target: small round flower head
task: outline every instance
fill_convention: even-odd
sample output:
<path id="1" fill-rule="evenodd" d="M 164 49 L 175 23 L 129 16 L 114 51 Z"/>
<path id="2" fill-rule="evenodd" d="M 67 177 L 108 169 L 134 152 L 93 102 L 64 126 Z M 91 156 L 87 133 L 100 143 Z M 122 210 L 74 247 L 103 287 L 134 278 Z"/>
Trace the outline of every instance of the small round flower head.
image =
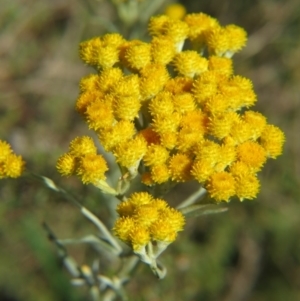
<path id="1" fill-rule="evenodd" d="M 236 155 L 236 150 L 235 146 L 232 145 L 227 143 L 223 143 L 220 148 L 219 159 L 219 160 L 215 168 L 217 172 L 218 171 L 222 171 L 225 170 L 226 167 L 231 165 L 236 159 L 237 153 Z"/>
<path id="2" fill-rule="evenodd" d="M 190 111 L 183 115 L 181 120 L 180 125 L 182 129 L 189 129 L 193 132 L 197 132 L 200 136 L 205 134 L 207 130 L 207 115 L 203 112 L 199 110 L 194 110 L 196 111 Z"/>
<path id="3" fill-rule="evenodd" d="M 56 168 L 61 175 L 64 176 L 69 176 L 73 174 L 74 174 L 76 166 L 76 158 L 72 155 L 70 153 L 66 153 L 62 155 L 61 155 L 57 161 Z"/>
<path id="4" fill-rule="evenodd" d="M 160 135 L 169 132 L 176 132 L 177 129 L 179 125 L 181 117 L 177 112 L 175 112 L 169 115 L 162 114 L 160 115 L 156 115 L 153 119 L 152 125 L 155 132 L 156 132 Z"/>
<path id="5" fill-rule="evenodd" d="M 151 173 L 150 171 L 151 178 L 154 183 L 160 184 L 164 183 L 168 181 L 170 177 L 170 174 L 168 166 L 165 164 L 161 164 L 159 165 L 155 165 L 151 167 Z"/>
<path id="6" fill-rule="evenodd" d="M 95 66 L 99 69 L 105 69 L 110 68 L 119 61 L 119 52 L 118 48 L 114 45 L 105 43 L 98 37 L 81 43 L 80 46 L 80 56 L 82 60 L 86 63 L 90 65 Z"/>
<path id="7" fill-rule="evenodd" d="M 214 71 L 227 77 L 233 74 L 233 63 L 231 59 L 223 57 L 213 56 L 209 56 L 208 61 L 208 68 L 210 71 Z"/>
<path id="8" fill-rule="evenodd" d="M 110 151 L 120 143 L 124 142 L 132 138 L 135 133 L 135 129 L 134 124 L 130 121 L 126 120 L 122 120 L 118 122 L 113 126 L 112 127 L 103 129 L 98 136 L 102 146 L 103 146 L 106 151 Z"/>
<path id="9" fill-rule="evenodd" d="M 217 93 L 218 89 L 218 85 L 219 79 L 216 73 L 217 72 L 210 71 L 206 71 L 208 72 L 204 72 L 194 81 L 193 86 L 193 94 L 195 98 L 196 101 L 201 105 L 201 104 L 205 104 L 206 101 Z"/>
<path id="10" fill-rule="evenodd" d="M 247 141 L 237 146 L 236 151 L 237 149 L 237 158 L 241 161 L 245 163 L 254 171 L 258 171 L 261 169 L 267 158 L 265 149 L 259 144 L 257 142 L 251 141 Z"/>
<path id="11" fill-rule="evenodd" d="M 173 99 L 174 107 L 175 111 L 176 111 L 183 114 L 184 113 L 192 111 L 194 111 L 196 108 L 194 99 L 191 93 L 180 93 L 182 94 L 178 94 L 174 95 Z"/>
<path id="12" fill-rule="evenodd" d="M 103 70 L 99 76 L 99 80 L 97 82 L 98 86 L 96 87 L 104 93 L 108 93 L 115 87 L 116 83 L 120 81 L 122 79 L 123 75 L 122 70 L 119 68 L 108 68 L 110 69 Z"/>
<path id="13" fill-rule="evenodd" d="M 105 34 L 102 38 L 104 45 L 109 45 L 113 46 L 117 48 L 121 46 L 125 41 L 123 37 L 120 34 L 116 33 L 108 33 L 110 34 Z"/>
<path id="14" fill-rule="evenodd" d="M 159 36 L 164 34 L 164 28 L 165 24 L 169 21 L 170 18 L 168 16 L 164 15 L 158 15 L 160 16 L 155 16 L 151 17 L 149 22 L 148 25 L 148 30 L 151 36 Z"/>
<path id="15" fill-rule="evenodd" d="M 207 159 L 198 159 L 200 160 L 196 160 L 193 164 L 191 172 L 192 176 L 200 183 L 203 183 L 213 174 L 214 170 L 214 164 L 212 164 L 211 160 Z"/>
<path id="16" fill-rule="evenodd" d="M 143 68 L 148 64 L 150 63 L 151 59 L 151 49 L 150 44 L 135 40 L 130 42 L 129 43 L 124 52 L 124 63 L 129 70 L 139 70 Z"/>
<path id="17" fill-rule="evenodd" d="M 187 50 L 179 53 L 174 57 L 174 59 L 172 63 L 173 64 L 176 71 L 180 74 L 184 76 L 191 77 L 193 78 L 196 75 L 198 75 L 202 73 L 208 69 L 208 62 L 206 58 L 200 56 L 196 51 L 191 50 Z"/>
<path id="18" fill-rule="evenodd" d="M 173 227 L 172 226 L 171 221 L 170 221 L 166 219 L 160 219 L 156 221 L 150 226 L 150 232 L 151 236 L 154 241 L 160 241 L 169 243 L 174 242 L 177 236 L 177 232 L 171 228 Z"/>
<path id="19" fill-rule="evenodd" d="M 238 198 L 242 201 L 245 199 L 254 199 L 257 195 L 259 191 L 260 185 L 258 178 L 253 174 L 249 173 L 249 174 L 239 177 L 235 177 L 236 189 L 236 194 Z"/>
<path id="20" fill-rule="evenodd" d="M 135 166 L 141 159 L 144 155 L 146 153 L 147 145 L 146 141 L 142 138 L 142 137 L 138 136 L 133 139 L 119 144 L 120 145 L 117 145 L 113 152 L 114 156 L 116 157 L 116 161 L 121 165 L 128 168 Z"/>
<path id="21" fill-rule="evenodd" d="M 104 99 L 95 101 L 88 106 L 85 112 L 85 117 L 88 124 L 89 128 L 94 130 L 96 131 L 103 128 L 109 127 L 113 124 L 114 120 L 114 118 L 111 98 L 110 100 L 108 96 Z"/>
<path id="22" fill-rule="evenodd" d="M 166 162 L 169 156 L 169 152 L 163 146 L 159 145 L 150 145 L 148 148 L 146 153 L 143 158 L 144 164 L 147 166 L 151 166 L 160 165 Z"/>
<path id="23" fill-rule="evenodd" d="M 196 157 L 197 160 L 203 160 L 201 159 L 209 160 L 213 166 L 214 165 L 220 160 L 220 150 L 221 152 L 220 146 L 218 143 L 211 141 L 207 139 L 208 140 L 204 140 L 197 144 L 194 148 L 194 153 Z"/>
<path id="24" fill-rule="evenodd" d="M 130 240 L 133 250 L 137 252 L 143 247 L 150 241 L 150 235 L 149 230 L 145 227 L 139 226 L 141 225 L 135 225 L 131 231 L 129 236 Z"/>
<path id="25" fill-rule="evenodd" d="M 4 160 L 8 155 L 12 153 L 12 150 L 10 144 L 5 141 L 1 140 L 0 141 L 0 162 Z"/>
<path id="26" fill-rule="evenodd" d="M 127 200 L 125 201 L 121 201 L 123 202 L 119 203 L 116 209 L 116 210 L 120 217 L 123 217 L 132 216 L 136 207 L 131 201 Z"/>
<path id="27" fill-rule="evenodd" d="M 183 93 L 188 93 L 191 91 L 193 83 L 193 79 L 188 77 L 184 77 L 178 76 L 177 77 L 169 79 L 165 86 L 164 90 L 167 91 L 171 92 L 173 95 L 177 95 Z"/>
<path id="28" fill-rule="evenodd" d="M 141 105 L 141 104 L 138 98 L 134 96 L 116 96 L 118 97 L 114 97 L 113 105 L 114 115 L 117 120 L 127 120 L 131 121 L 135 119 L 134 118 L 138 117 L 138 113 L 140 109 Z"/>
<path id="29" fill-rule="evenodd" d="M 153 203 L 153 199 L 152 195 L 147 192 L 135 192 L 134 194 L 133 192 L 127 200 L 129 202 L 135 206 L 135 207 L 151 203 L 152 201 Z"/>
<path id="30" fill-rule="evenodd" d="M 167 6 L 165 10 L 165 15 L 166 15 L 172 19 L 178 20 L 182 19 L 185 15 L 186 14 L 186 10 L 184 6 L 180 4 L 175 3 Z"/>
<path id="31" fill-rule="evenodd" d="M 252 139 L 254 140 L 258 139 L 261 135 L 267 123 L 266 118 L 266 117 L 261 114 L 261 113 L 248 110 L 248 111 L 245 112 L 243 116 L 243 120 L 247 123 L 251 125 Z"/>
<path id="32" fill-rule="evenodd" d="M 70 142 L 69 149 L 69 155 L 75 157 L 80 157 L 89 154 L 96 154 L 97 150 L 97 149 L 92 138 L 87 136 L 80 136 L 82 137 L 77 137 Z"/>
<path id="33" fill-rule="evenodd" d="M 256 95 L 253 90 L 253 86 L 251 80 L 248 79 L 241 76 L 233 76 L 227 81 L 222 82 L 219 86 L 220 91 L 229 101 L 229 107 L 233 110 L 238 110 L 244 107 L 250 107 L 254 105 L 257 100 Z"/>
<path id="34" fill-rule="evenodd" d="M 183 153 L 177 153 L 170 158 L 169 163 L 169 169 L 171 174 L 171 178 L 173 181 L 180 182 L 184 182 L 191 179 L 190 170 L 191 172 L 192 164 L 192 159 L 187 155 Z"/>
<path id="35" fill-rule="evenodd" d="M 163 220 L 167 220 L 170 221 L 170 225 L 173 230 L 177 232 L 182 231 L 185 224 L 185 219 L 182 213 L 174 208 L 167 207 L 161 211 L 161 218 L 162 216 Z"/>
<path id="36" fill-rule="evenodd" d="M 208 122 L 207 126 L 209 134 L 210 134 L 219 139 L 223 139 L 225 137 L 229 135 L 233 122 L 239 118 L 236 112 L 222 112 L 222 113 L 218 113 L 213 115 L 208 118 Z"/>
<path id="37" fill-rule="evenodd" d="M 240 50 L 245 46 L 247 39 L 246 32 L 240 27 L 233 25 L 229 25 L 225 27 L 216 27 L 207 32 L 206 37 L 206 41 L 210 54 L 219 56 L 232 57 L 232 55 Z"/>
<path id="38" fill-rule="evenodd" d="M 171 62 L 173 58 L 175 55 L 175 49 L 174 42 L 171 38 L 165 37 L 154 37 L 151 42 L 150 44 L 151 50 L 151 57 L 153 62 L 156 63 L 163 65 L 166 65 Z"/>
<path id="39" fill-rule="evenodd" d="M 142 226 L 149 227 L 154 221 L 158 219 L 159 215 L 159 212 L 156 207 L 154 207 L 151 203 L 149 204 L 145 204 L 137 207 L 134 212 L 133 217 L 136 223 Z"/>
<path id="40" fill-rule="evenodd" d="M 75 109 L 82 115 L 84 115 L 88 106 L 97 101 L 102 101 L 100 100 L 104 98 L 104 94 L 101 92 L 97 90 L 90 90 L 92 91 L 87 91 L 79 95 L 78 100 L 77 98 Z"/>
<path id="41" fill-rule="evenodd" d="M 176 146 L 177 142 L 177 138 L 178 136 L 176 132 L 166 131 L 168 132 L 160 133 L 160 141 L 161 145 L 170 150 L 171 150 Z"/>
<path id="42" fill-rule="evenodd" d="M 144 69 L 140 71 L 140 88 L 142 99 L 143 100 L 149 99 L 150 98 L 154 96 L 161 91 L 168 80 L 169 78 L 169 74 L 165 66 L 164 66 L 160 64 L 148 64 Z"/>
<path id="43" fill-rule="evenodd" d="M 173 98 L 171 93 L 162 91 L 163 92 L 158 93 L 150 102 L 148 107 L 149 111 L 152 116 L 163 115 L 167 115 L 172 114 L 174 109 Z"/>
<path id="44" fill-rule="evenodd" d="M 276 158 L 278 156 L 282 153 L 282 149 L 285 139 L 284 133 L 277 127 L 273 125 L 266 125 L 261 135 L 260 140 L 261 145 L 262 145 L 266 152 L 268 157 L 272 158 Z"/>
<path id="45" fill-rule="evenodd" d="M 114 230 L 114 233 L 118 238 L 127 243 L 130 243 L 130 234 L 133 229 L 134 229 L 135 225 L 135 223 L 132 217 L 125 216 L 117 219 L 114 225 L 113 232 Z"/>
<path id="46" fill-rule="evenodd" d="M 16 178 L 20 177 L 25 168 L 25 163 L 21 156 L 17 156 L 17 155 L 13 153 L 9 153 L 4 159 L 0 161 L 0 178 L 4 178 L 7 177 L 12 178 Z"/>
<path id="47" fill-rule="evenodd" d="M 105 178 L 105 173 L 108 169 L 107 164 L 105 160 L 101 155 L 93 154 L 89 154 L 81 157 L 80 158 L 78 163 L 78 167 L 76 169 L 76 174 L 81 177 L 82 182 L 85 184 L 91 183 L 95 183 L 100 180 L 104 180 L 106 177 Z"/>
<path id="48" fill-rule="evenodd" d="M 231 165 L 229 169 L 230 173 L 235 177 L 233 178 L 238 178 L 248 176 L 248 175 L 253 173 L 251 170 L 251 169 L 247 164 L 243 162 L 238 160 L 239 161 L 236 161 Z"/>
<path id="49" fill-rule="evenodd" d="M 246 141 L 251 139 L 253 136 L 253 125 L 251 125 L 243 120 L 239 119 L 240 120 L 234 120 L 230 130 L 230 136 L 236 144 L 240 144 Z"/>
<path id="50" fill-rule="evenodd" d="M 133 75 L 128 75 L 123 77 L 117 82 L 113 85 L 111 93 L 115 96 L 119 96 L 123 97 L 128 96 L 135 97 L 139 99 L 140 97 L 139 77 L 137 75 L 131 74 Z"/>
<path id="51" fill-rule="evenodd" d="M 194 42 L 198 41 L 198 44 L 202 39 L 203 41 L 203 34 L 208 30 L 212 28 L 217 27 L 219 23 L 216 19 L 209 16 L 203 13 L 195 13 L 191 14 L 188 14 L 185 18 L 184 20 L 187 24 L 189 28 L 189 32 L 188 36 L 190 40 Z"/>
<path id="52" fill-rule="evenodd" d="M 227 97 L 225 95 L 221 94 L 215 94 L 206 101 L 204 108 L 205 112 L 206 112 L 213 115 L 215 114 L 219 114 L 225 112 L 229 109 L 230 104 Z"/>
<path id="53" fill-rule="evenodd" d="M 183 152 L 185 152 L 193 148 L 193 146 L 202 141 L 204 138 L 201 132 L 196 131 L 198 130 L 192 130 L 194 129 L 188 127 L 180 130 L 177 137 L 177 146 L 176 144 L 177 149 Z"/>
<path id="54" fill-rule="evenodd" d="M 90 74 L 87 76 L 83 77 L 80 81 L 79 86 L 81 94 L 82 93 L 89 91 L 93 91 L 98 89 L 99 87 L 99 75 L 97 74 Z"/>
<path id="55" fill-rule="evenodd" d="M 228 202 L 230 197 L 234 196 L 236 191 L 235 190 L 235 180 L 233 176 L 229 173 L 225 171 L 221 171 L 223 172 L 217 172 L 213 174 L 209 177 L 208 182 L 205 187 L 212 198 L 213 198 L 218 202 L 224 201 Z"/>

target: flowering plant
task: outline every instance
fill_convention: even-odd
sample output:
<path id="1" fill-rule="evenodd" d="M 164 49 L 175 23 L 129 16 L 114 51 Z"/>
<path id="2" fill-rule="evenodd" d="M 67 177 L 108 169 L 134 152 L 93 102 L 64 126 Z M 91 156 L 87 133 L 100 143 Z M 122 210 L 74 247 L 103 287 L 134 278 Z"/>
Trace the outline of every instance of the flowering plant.
<path id="1" fill-rule="evenodd" d="M 45 225 L 50 237 L 56 244 L 67 268 L 74 277 L 73 284 L 78 285 L 88 284 L 95 301 L 103 291 L 108 301 L 118 296 L 125 299 L 123 285 L 129 280 L 129 275 L 139 260 L 147 264 L 158 278 L 166 277 L 166 269 L 157 259 L 183 228 L 186 218 L 208 212 L 217 213 L 225 210 L 219 205 L 236 197 L 240 200 L 253 199 L 258 195 L 260 185 L 257 175 L 268 158 L 275 158 L 281 154 L 285 136 L 279 128 L 268 123 L 266 117 L 250 108 L 256 103 L 257 99 L 250 80 L 234 73 L 232 56 L 246 45 L 247 33 L 236 25 L 221 26 L 217 20 L 203 13 L 185 15 L 182 19 L 169 14 L 151 17 L 148 27 L 151 38 L 149 42 L 138 40 L 128 40 L 118 33 L 111 33 L 82 42 L 79 49 L 81 60 L 95 69 L 95 73 L 86 76 L 80 80 L 80 93 L 76 102 L 76 109 L 87 124 L 94 138 L 87 136 L 76 137 L 70 143 L 68 151 L 59 157 L 56 167 L 61 176 L 77 175 L 84 184 L 91 184 L 119 202 L 115 209 L 118 215 L 111 233 L 99 219 L 75 200 L 71 199 L 79 207 L 82 214 L 98 227 L 99 235 L 85 237 L 79 242 L 90 243 L 101 255 L 107 251 L 117 257 L 125 258 L 121 271 L 112 277 L 99 274 L 96 260 L 91 268 L 86 265 L 79 267 L 69 258 L 64 246 L 75 241 L 57 239 L 49 227 Z M 7 143 L 0 140 L 0 177 L 18 177 L 24 168 L 23 160 L 15 155 Z M 178 184 L 195 181 L 200 189 L 174 209 L 163 197 Z M 110 170 L 119 171 L 117 184 L 107 178 L 106 173 Z M 66 193 L 49 179 L 42 177 L 47 186 L 61 193 Z M 107 153 L 113 154 L 113 160 L 107 160 Z M 101 151 L 95 146 L 95 141 L 101 145 Z M 199 203 L 207 195 L 206 203 Z"/>

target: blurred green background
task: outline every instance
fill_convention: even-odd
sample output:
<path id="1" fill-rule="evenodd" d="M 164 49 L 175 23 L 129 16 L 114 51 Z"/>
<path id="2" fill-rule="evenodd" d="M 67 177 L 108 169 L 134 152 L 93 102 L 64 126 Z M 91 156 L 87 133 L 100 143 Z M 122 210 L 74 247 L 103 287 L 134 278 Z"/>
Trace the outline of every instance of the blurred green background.
<path id="1" fill-rule="evenodd" d="M 286 135 L 284 154 L 275 161 L 270 159 L 260 174 L 262 188 L 256 201 L 231 202 L 227 213 L 189 220 L 185 230 L 161 257 L 168 269 L 168 276 L 159 282 L 145 265 L 140 265 L 133 280 L 127 286 L 129 300 L 163 301 L 184 300 L 219 301 L 273 301 L 300 300 L 300 138 L 300 6 L 297 0 L 195 1 L 182 1 L 188 12 L 203 12 L 218 18 L 223 25 L 233 23 L 245 28 L 250 37 L 246 49 L 234 57 L 236 73 L 252 79 L 259 99 L 256 109 L 268 117 L 268 121 L 282 128 Z M 87 127 L 74 110 L 74 105 L 78 92 L 78 83 L 81 77 L 91 72 L 78 58 L 78 42 L 103 33 L 118 24 L 115 10 L 108 1 L 84 0 L 25 0 L 2 0 L 0 14 L 0 138 L 10 141 L 17 154 L 22 154 L 27 162 L 28 169 L 49 177 L 83 200 L 83 204 L 94 212 L 110 226 L 108 207 L 94 187 L 84 186 L 75 178 L 63 179 L 55 171 L 55 163 L 58 156 L 67 150 L 69 141 L 76 136 L 88 133 Z M 86 300 L 86 290 L 69 287 L 69 275 L 65 272 L 56 256 L 55 247 L 48 241 L 41 222 L 46 221 L 61 238 L 76 237 L 96 231 L 81 215 L 74 206 L 30 178 L 23 178 L 15 180 L 0 180 L 0 301 L 37 300 Z M 89 251 L 79 247 L 72 249 L 72 256 L 81 264 L 88 261 Z M 184 198 L 183 191 L 179 189 L 174 201 Z M 158 12 L 163 12 L 163 5 Z"/>

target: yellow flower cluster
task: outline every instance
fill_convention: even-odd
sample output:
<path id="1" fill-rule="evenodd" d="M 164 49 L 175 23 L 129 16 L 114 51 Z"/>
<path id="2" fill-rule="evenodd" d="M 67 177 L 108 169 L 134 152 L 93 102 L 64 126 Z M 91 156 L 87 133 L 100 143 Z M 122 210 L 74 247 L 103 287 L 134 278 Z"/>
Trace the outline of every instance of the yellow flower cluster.
<path id="1" fill-rule="evenodd" d="M 148 192 L 138 192 L 132 194 L 127 200 L 120 203 L 117 208 L 120 217 L 116 221 L 113 229 L 116 236 L 126 243 L 132 246 L 134 252 L 139 250 L 150 242 L 163 242 L 167 244 L 173 242 L 176 238 L 178 231 L 182 231 L 185 223 L 185 219 L 181 212 L 168 206 L 167 202 L 161 199 L 153 198 Z"/>
<path id="2" fill-rule="evenodd" d="M 96 68 L 97 73 L 86 76 L 80 81 L 80 93 L 75 108 L 85 119 L 90 129 L 96 132 L 104 149 L 113 153 L 119 165 L 130 170 L 139 168 L 143 182 L 147 185 L 155 185 L 170 182 L 183 182 L 196 179 L 217 202 L 228 201 L 235 195 L 241 200 L 255 198 L 260 186 L 257 175 L 268 158 L 275 158 L 281 154 L 284 141 L 284 134 L 278 127 L 269 124 L 262 114 L 249 109 L 257 100 L 251 81 L 244 77 L 234 74 L 232 55 L 244 47 L 247 40 L 245 30 L 235 25 L 221 26 L 217 20 L 203 13 L 185 15 L 183 20 L 163 15 L 150 18 L 148 27 L 152 40 L 148 43 L 137 40 L 126 41 L 120 34 L 108 34 L 80 43 L 80 56 L 85 63 Z M 83 182 L 93 182 L 94 176 L 90 176 L 78 165 L 80 161 L 70 152 L 59 160 L 58 167 L 62 174 L 68 175 L 74 172 L 76 164 L 76 173 L 83 176 Z M 106 170 L 106 166 L 103 162 L 101 170 Z M 96 156 L 94 153 L 87 156 Z"/>
<path id="3" fill-rule="evenodd" d="M 61 175 L 65 176 L 69 176 L 75 174 L 79 176 L 84 184 L 92 183 L 95 184 L 99 181 L 106 179 L 105 173 L 108 169 L 106 162 L 101 155 L 97 154 L 97 150 L 91 137 L 83 136 L 82 137 L 78 137 L 71 141 L 68 152 L 60 156 L 57 162 L 57 169 Z"/>
<path id="4" fill-rule="evenodd" d="M 0 140 L 0 179 L 9 177 L 11 178 L 15 178 L 20 177 L 25 167 L 25 163 L 22 158 L 21 156 L 17 156 L 12 150 L 11 147 L 6 141 Z"/>

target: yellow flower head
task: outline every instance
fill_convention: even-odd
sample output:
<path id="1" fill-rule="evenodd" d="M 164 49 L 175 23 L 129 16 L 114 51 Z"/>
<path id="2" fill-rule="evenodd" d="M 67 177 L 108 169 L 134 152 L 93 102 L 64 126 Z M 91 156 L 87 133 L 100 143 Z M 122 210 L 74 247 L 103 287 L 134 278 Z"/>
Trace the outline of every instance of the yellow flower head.
<path id="1" fill-rule="evenodd" d="M 235 178 L 236 188 L 236 194 L 238 198 L 242 201 L 245 199 L 254 199 L 257 195 L 259 191 L 260 185 L 258 178 L 253 174 L 249 173 L 249 174 Z"/>
<path id="2" fill-rule="evenodd" d="M 178 20 L 182 19 L 185 15 L 186 14 L 186 10 L 184 6 L 180 4 L 176 3 L 175 3 L 167 6 L 165 10 L 165 15 L 166 15 L 172 19 Z"/>
<path id="3" fill-rule="evenodd" d="M 237 146 L 236 151 L 237 149 L 237 158 L 241 161 L 245 163 L 254 171 L 258 171 L 261 169 L 267 158 L 266 156 L 266 152 L 264 148 L 256 142 L 252 141 L 247 141 Z"/>
<path id="4" fill-rule="evenodd" d="M 6 141 L 0 140 L 0 162 L 4 160 L 5 160 L 5 159 L 8 155 L 12 153 L 12 150 L 10 145 Z"/>
<path id="5" fill-rule="evenodd" d="M 118 68 L 108 68 L 110 69 L 103 70 L 99 76 L 99 78 L 96 83 L 97 83 L 97 89 L 102 92 L 105 93 L 109 93 L 115 87 L 116 83 L 120 81 L 122 79 L 123 75 L 122 70 Z"/>
<path id="6" fill-rule="evenodd" d="M 163 146 L 159 145 L 150 145 L 148 148 L 146 153 L 144 157 L 143 158 L 144 164 L 147 166 L 151 166 L 160 165 L 166 162 L 169 156 L 169 152 Z"/>
<path id="7" fill-rule="evenodd" d="M 170 132 L 176 132 L 180 123 L 181 117 L 177 112 L 174 112 L 173 114 L 167 115 L 164 114 L 156 115 L 153 119 L 152 125 L 155 132 L 157 132 L 159 135 Z"/>
<path id="8" fill-rule="evenodd" d="M 72 155 L 70 153 L 66 153 L 66 154 L 61 155 L 57 161 L 56 168 L 59 173 L 63 176 L 69 176 L 73 174 L 74 174 L 76 166 L 76 158 Z"/>
<path id="9" fill-rule="evenodd" d="M 178 94 L 174 95 L 173 100 L 174 106 L 174 110 L 178 112 L 183 114 L 184 113 L 194 111 L 196 108 L 194 99 L 192 94 L 188 93 L 180 93 L 182 94 Z"/>
<path id="10" fill-rule="evenodd" d="M 174 95 L 176 95 L 184 93 L 189 93 L 191 90 L 193 83 L 193 79 L 188 77 L 184 77 L 178 76 L 174 78 L 172 78 L 167 82 L 165 87 L 164 90 L 167 91 L 171 92 Z"/>
<path id="11" fill-rule="evenodd" d="M 150 64 L 146 66 L 143 70 L 140 71 L 140 88 L 142 99 L 142 100 L 146 100 L 154 96 L 160 92 L 163 88 L 169 78 L 169 74 L 165 66 L 160 64 L 157 64 L 153 63 L 155 64 Z"/>
<path id="12" fill-rule="evenodd" d="M 207 32 L 205 37 L 206 41 L 210 54 L 220 56 L 224 56 L 230 58 L 235 53 L 242 49 L 246 45 L 247 37 L 246 32 L 242 28 L 235 25 L 229 25 L 225 27 L 215 27 Z"/>
<path id="13" fill-rule="evenodd" d="M 151 171 L 150 173 L 152 182 L 159 184 L 160 184 L 164 183 L 168 181 L 170 177 L 170 174 L 168 166 L 165 164 L 161 164 L 159 165 L 155 165 L 151 167 Z M 145 184 L 147 185 L 146 182 Z"/>
<path id="14" fill-rule="evenodd" d="M 215 199 L 218 202 L 224 201 L 228 202 L 230 198 L 230 197 L 234 196 L 236 192 L 235 187 L 235 180 L 233 176 L 229 173 L 225 171 L 221 171 L 223 172 L 217 172 L 211 175 L 205 187 L 209 193 L 211 197 Z"/>
<path id="15" fill-rule="evenodd" d="M 172 114 L 174 109 L 173 98 L 171 93 L 167 92 L 160 92 L 151 100 L 148 107 L 149 109 L 149 111 L 152 116 L 167 115 Z"/>
<path id="16" fill-rule="evenodd" d="M 202 41 L 204 36 L 204 33 L 208 30 L 212 28 L 217 27 L 219 23 L 218 22 L 217 20 L 203 13 L 192 13 L 194 14 L 189 14 L 185 17 L 184 21 L 188 24 L 189 29 L 189 33 L 188 35 L 189 39 L 194 42 L 198 41 L 198 43 Z"/>
<path id="17" fill-rule="evenodd" d="M 135 223 L 132 217 L 127 216 L 123 216 L 123 217 L 118 218 L 115 223 L 113 230 L 115 235 L 120 239 L 125 242 L 128 243 L 130 242 L 130 234 L 133 229 L 134 229 L 135 225 Z"/>
<path id="18" fill-rule="evenodd" d="M 151 203 L 154 200 L 152 195 L 147 192 L 136 192 L 131 194 L 127 201 L 134 205 L 135 207 Z"/>
<path id="19" fill-rule="evenodd" d="M 159 64 L 166 65 L 171 62 L 175 55 L 176 51 L 175 50 L 174 41 L 170 38 L 164 37 L 154 37 L 151 42 L 150 44 L 152 61 Z"/>
<path id="20" fill-rule="evenodd" d="M 80 43 L 80 56 L 82 60 L 86 63 L 99 69 L 105 69 L 113 67 L 119 60 L 119 50 L 118 46 L 112 44 L 108 44 L 104 41 L 101 41 L 100 38 L 93 38 L 93 39 Z"/>
<path id="21" fill-rule="evenodd" d="M 261 114 L 261 113 L 248 110 L 244 113 L 243 117 L 242 117 L 244 121 L 250 125 L 251 125 L 252 139 L 255 140 L 259 138 L 264 130 L 267 123 L 266 118 L 266 117 Z"/>
<path id="22" fill-rule="evenodd" d="M 112 100 L 108 97 L 104 98 L 106 99 L 95 101 L 89 105 L 88 106 L 85 112 L 85 117 L 88 124 L 89 128 L 94 130 L 96 131 L 103 128 L 109 127 L 113 124 L 114 120 L 114 118 L 112 106 Z"/>
<path id="23" fill-rule="evenodd" d="M 136 225 L 135 223 L 135 225 L 131 231 L 130 232 L 129 236 L 131 245 L 132 245 L 133 250 L 138 252 L 138 251 L 150 241 L 150 234 L 148 229 L 139 225 Z"/>
<path id="24" fill-rule="evenodd" d="M 191 175 L 190 173 L 192 166 L 192 159 L 187 155 L 183 153 L 177 153 L 170 158 L 169 163 L 169 167 L 171 175 L 172 180 L 178 182 L 183 182 L 187 181 L 191 179 Z"/>
<path id="25" fill-rule="evenodd" d="M 174 57 L 173 63 L 175 70 L 180 74 L 184 76 L 191 77 L 193 77 L 202 73 L 208 69 L 208 62 L 206 58 L 200 56 L 196 51 L 191 50 L 188 50 L 180 52 Z"/>
<path id="26" fill-rule="evenodd" d="M 80 157 L 89 154 L 96 154 L 97 150 L 97 149 L 92 138 L 87 136 L 80 136 L 82 137 L 77 137 L 70 142 L 69 149 L 69 155 L 76 157 Z"/>
<path id="27" fill-rule="evenodd" d="M 16 178 L 20 177 L 25 167 L 25 163 L 23 160 L 21 156 L 17 156 L 17 155 L 13 153 L 9 153 L 1 162 L 0 160 L 0 179 L 5 177 Z"/>
<path id="28" fill-rule="evenodd" d="M 122 120 L 118 122 L 113 126 L 112 127 L 103 129 L 98 136 L 102 146 L 103 146 L 106 151 L 112 151 L 114 147 L 115 147 L 119 144 L 128 140 L 132 138 L 136 131 L 134 125 L 131 121 L 126 120 Z"/>
<path id="29" fill-rule="evenodd" d="M 141 42 L 137 40 L 133 40 L 135 41 L 128 42 L 128 44 L 125 50 L 124 51 L 124 63 L 129 70 L 139 70 L 143 68 L 148 64 L 150 63 L 151 59 L 151 49 L 150 44 Z"/>
<path id="30" fill-rule="evenodd" d="M 216 72 L 211 71 L 207 71 L 200 74 L 199 78 L 196 79 L 193 84 L 193 92 L 195 99 L 200 105 L 205 104 L 206 101 L 210 98 L 217 94 L 218 90 L 218 86 L 219 78 Z"/>
<path id="31" fill-rule="evenodd" d="M 232 59 L 226 58 L 227 57 L 210 56 L 208 60 L 208 70 L 212 71 L 216 71 L 215 72 L 226 76 L 227 77 L 233 74 L 233 64 Z"/>
<path id="32" fill-rule="evenodd" d="M 115 147 L 113 153 L 116 158 L 116 161 L 121 165 L 128 168 L 136 166 L 142 158 L 146 152 L 147 148 L 147 146 L 146 142 L 142 137 L 138 136 L 133 139 L 122 143 L 121 143 Z"/>
<path id="33" fill-rule="evenodd" d="M 197 159 L 193 164 L 191 172 L 192 176 L 200 183 L 204 183 L 214 172 L 214 164 L 212 164 L 211 160 L 207 159 L 203 158 L 205 159 Z"/>
<path id="34" fill-rule="evenodd" d="M 104 98 L 104 94 L 101 92 L 97 90 L 90 90 L 80 94 L 77 100 L 75 108 L 80 114 L 84 116 L 85 113 L 88 106 L 97 101 L 102 101 L 100 100 Z"/>
<path id="35" fill-rule="evenodd" d="M 264 129 L 262 133 L 260 138 L 260 142 L 263 147 L 266 151 L 268 157 L 272 158 L 276 158 L 278 156 L 282 153 L 282 149 L 285 138 L 284 133 L 277 127 L 273 125 L 267 125 Z"/>
<path id="36" fill-rule="evenodd" d="M 77 175 L 81 177 L 82 182 L 85 184 L 91 183 L 95 183 L 98 181 L 103 180 L 107 177 L 105 177 L 105 173 L 108 169 L 107 164 L 105 160 L 101 155 L 93 154 L 88 154 L 81 157 L 80 157 L 76 171 Z"/>

